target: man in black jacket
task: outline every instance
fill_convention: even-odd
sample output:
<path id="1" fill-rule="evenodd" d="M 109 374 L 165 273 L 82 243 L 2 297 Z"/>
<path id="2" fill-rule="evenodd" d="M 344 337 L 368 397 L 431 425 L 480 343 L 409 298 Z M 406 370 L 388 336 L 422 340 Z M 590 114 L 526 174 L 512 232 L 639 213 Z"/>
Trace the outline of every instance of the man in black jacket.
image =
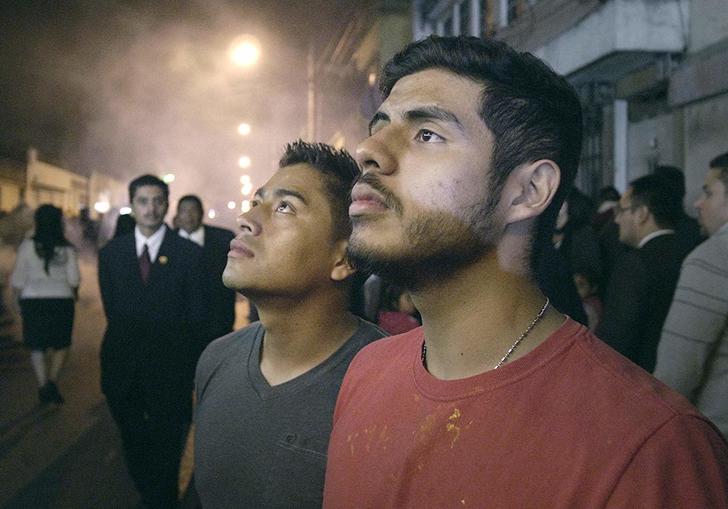
<path id="1" fill-rule="evenodd" d="M 129 183 L 129 194 L 136 225 L 134 232 L 113 239 L 99 253 L 99 283 L 107 324 L 101 351 L 101 382 L 110 410 L 120 430 L 127 466 L 145 505 L 149 507 L 174 507 L 177 502 L 177 479 L 183 444 L 191 417 L 191 393 L 199 332 L 204 322 L 204 310 L 199 296 L 203 290 L 199 280 L 202 250 L 195 244 L 178 236 L 163 223 L 168 207 L 168 186 L 153 175 L 144 175 Z"/>
<path id="2" fill-rule="evenodd" d="M 662 327 L 670 305 L 680 271 L 680 265 L 685 254 L 680 247 L 675 234 L 675 226 L 682 213 L 681 204 L 674 199 L 674 194 L 669 182 L 657 175 L 650 175 L 634 180 L 621 198 L 616 211 L 615 220 L 619 227 L 619 240 L 633 249 L 622 254 L 616 263 L 607 287 L 604 316 L 595 334 L 649 372 L 654 369 L 657 347 Z"/>
<path id="3" fill-rule="evenodd" d="M 235 319 L 235 291 L 225 287 L 222 281 L 222 275 L 227 262 L 227 255 L 230 249 L 230 243 L 234 237 L 233 231 L 203 224 L 204 209 L 200 197 L 193 195 L 184 195 L 177 203 L 177 222 L 179 226 L 178 234 L 182 237 L 190 240 L 202 247 L 202 260 L 201 267 L 204 290 L 202 300 L 206 309 L 207 323 L 205 328 L 206 334 L 198 348 L 198 355 L 202 352 L 209 342 L 228 333 L 232 332 Z"/>

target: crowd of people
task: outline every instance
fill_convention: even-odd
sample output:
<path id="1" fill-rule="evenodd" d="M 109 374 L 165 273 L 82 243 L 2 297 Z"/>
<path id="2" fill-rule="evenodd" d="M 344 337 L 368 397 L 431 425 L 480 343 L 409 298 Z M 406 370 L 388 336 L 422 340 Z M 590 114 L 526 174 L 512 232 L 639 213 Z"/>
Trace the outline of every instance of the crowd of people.
<path id="1" fill-rule="evenodd" d="M 164 223 L 169 204 L 169 186 L 153 175 L 141 175 L 128 185 L 133 217 L 98 254 L 98 276 L 107 325 L 101 348 L 101 387 L 120 433 L 127 465 L 145 507 L 172 508 L 178 503 L 178 469 L 189 424 L 195 420 L 194 489 L 202 507 L 378 508 L 391 507 L 728 507 L 728 235 L 728 152 L 711 160 L 694 220 L 684 212 L 685 182 L 681 169 L 664 165 L 630 183 L 622 195 L 612 187 L 599 190 L 596 203 L 573 187 L 582 139 L 581 107 L 573 87 L 539 60 L 496 41 L 463 37 L 432 37 L 409 45 L 385 65 L 380 83 L 384 98 L 353 158 L 344 150 L 301 140 L 288 144 L 272 177 L 256 192 L 249 211 L 239 216 L 237 234 L 203 224 L 203 202 L 195 195 L 180 198 L 173 230 Z M 63 236 L 60 210 L 45 205 L 36 212 L 35 234 L 21 245 L 11 283 L 20 296 L 25 335 L 38 381 L 40 402 L 63 402 L 56 381 L 69 345 L 79 278 L 75 252 Z M 255 307 L 257 321 L 233 332 L 235 291 L 245 295 Z"/>

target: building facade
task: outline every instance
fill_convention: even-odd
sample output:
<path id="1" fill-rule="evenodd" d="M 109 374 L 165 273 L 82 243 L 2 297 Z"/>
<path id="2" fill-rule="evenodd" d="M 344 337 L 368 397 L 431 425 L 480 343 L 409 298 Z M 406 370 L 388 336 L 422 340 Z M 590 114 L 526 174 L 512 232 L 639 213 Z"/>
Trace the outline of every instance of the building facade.
<path id="1" fill-rule="evenodd" d="M 725 0 L 414 0 L 412 11 L 413 32 L 418 39 L 430 34 L 490 36 L 503 40 L 519 50 L 533 52 L 570 80 L 581 96 L 585 119 L 584 149 L 576 185 L 592 196 L 601 186 L 612 185 L 623 191 L 629 181 L 650 172 L 658 164 L 670 164 L 684 168 L 688 192 L 686 202 L 689 211 L 699 191 L 709 159 L 728 150 L 728 74 L 725 70 L 728 60 L 728 11 Z"/>

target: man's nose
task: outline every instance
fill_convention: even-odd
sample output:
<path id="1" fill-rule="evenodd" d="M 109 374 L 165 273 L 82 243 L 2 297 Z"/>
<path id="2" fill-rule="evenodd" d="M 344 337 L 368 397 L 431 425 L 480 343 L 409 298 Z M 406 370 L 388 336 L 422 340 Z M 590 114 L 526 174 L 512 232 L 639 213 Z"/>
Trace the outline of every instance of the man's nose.
<path id="1" fill-rule="evenodd" d="M 358 145 L 355 155 L 357 162 L 360 166 L 364 174 L 374 172 L 387 175 L 396 172 L 397 168 L 397 158 L 389 146 L 383 132 L 379 132 L 367 138 Z"/>
<path id="2" fill-rule="evenodd" d="M 256 236 L 260 234 L 262 230 L 260 222 L 256 219 L 255 214 L 255 208 L 253 208 L 248 211 L 240 214 L 237 219 L 240 231 L 245 234 L 248 235 Z"/>

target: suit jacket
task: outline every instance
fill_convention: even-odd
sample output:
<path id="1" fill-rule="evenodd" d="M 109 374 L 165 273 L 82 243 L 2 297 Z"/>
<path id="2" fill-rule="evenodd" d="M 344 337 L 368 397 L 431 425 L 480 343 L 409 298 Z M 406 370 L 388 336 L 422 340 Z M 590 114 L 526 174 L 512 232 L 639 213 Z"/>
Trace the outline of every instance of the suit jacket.
<path id="1" fill-rule="evenodd" d="M 665 234 L 652 239 L 641 248 L 627 251 L 617 260 L 608 285 L 603 319 L 596 332 L 598 336 L 618 351 L 651 373 L 655 366 L 657 346 L 659 341 L 663 324 L 670 306 L 680 272 L 680 267 L 684 255 L 674 234 Z"/>
<path id="2" fill-rule="evenodd" d="M 201 265 L 206 297 L 204 303 L 207 309 L 207 337 L 200 349 L 200 353 L 209 342 L 232 331 L 235 318 L 235 306 L 236 292 L 224 286 L 222 279 L 222 274 L 227 263 L 227 255 L 230 249 L 230 243 L 234 236 L 233 232 L 226 229 L 204 225 L 204 246 L 202 250 L 202 261 Z"/>
<path id="3" fill-rule="evenodd" d="M 142 385 L 154 401 L 174 401 L 174 395 L 182 397 L 191 390 L 195 364 L 195 347 L 204 322 L 204 310 L 200 296 L 203 291 L 199 276 L 202 251 L 200 247 L 167 229 L 157 257 L 152 265 L 147 284 L 142 283 L 133 232 L 112 240 L 99 252 L 98 274 L 100 290 L 107 323 L 101 350 L 101 374 L 102 390 L 108 397 L 126 394 L 133 385 Z"/>

